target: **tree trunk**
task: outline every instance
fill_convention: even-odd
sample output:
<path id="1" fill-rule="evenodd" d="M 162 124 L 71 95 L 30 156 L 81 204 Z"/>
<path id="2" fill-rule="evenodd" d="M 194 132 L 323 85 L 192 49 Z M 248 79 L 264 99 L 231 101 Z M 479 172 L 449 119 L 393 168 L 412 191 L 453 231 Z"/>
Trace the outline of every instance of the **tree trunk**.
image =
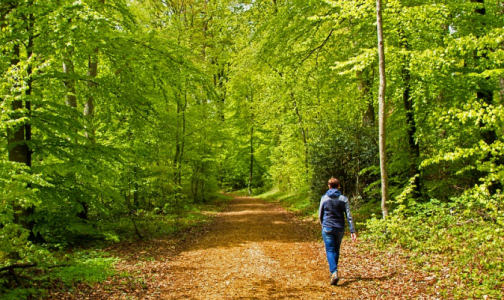
<path id="1" fill-rule="evenodd" d="M 25 93 L 26 96 L 25 105 L 29 119 L 25 126 L 25 130 L 26 136 L 25 136 L 27 152 L 27 164 L 31 169 L 32 163 L 32 156 L 33 152 L 31 148 L 30 150 L 29 144 L 32 139 L 31 117 L 31 97 L 33 90 L 33 80 L 32 76 L 33 70 L 31 64 L 28 64 L 27 71 L 28 75 L 27 84 L 27 89 Z M 34 18 L 33 14 L 29 14 L 29 33 L 27 49 L 27 56 L 29 59 L 32 58 L 33 54 L 34 40 L 33 42 L 34 30 Z"/>
<path id="2" fill-rule="evenodd" d="M 84 114 L 87 125 L 87 130 L 85 136 L 92 142 L 94 142 L 94 128 L 93 124 L 94 110 L 94 100 L 93 91 L 97 85 L 90 81 L 88 84 L 89 90 L 89 94 L 86 101 L 84 105 Z M 94 53 L 89 56 L 88 65 L 88 75 L 92 81 L 97 76 L 98 72 L 98 59 L 99 49 L 95 47 Z"/>
<path id="3" fill-rule="evenodd" d="M 362 116 L 362 122 L 364 126 L 370 127 L 375 125 L 375 113 L 372 98 L 371 100 L 370 94 L 372 82 L 368 77 L 364 71 L 356 71 L 356 76 L 359 82 L 358 89 L 360 92 L 360 96 L 363 101 L 367 104 L 367 108 L 365 112 Z"/>
<path id="4" fill-rule="evenodd" d="M 31 65 L 29 64 L 27 68 L 28 73 L 27 86 L 28 87 L 25 93 L 26 97 L 25 104 L 26 109 L 29 119 L 25 126 L 25 143 L 27 150 L 27 166 L 31 168 L 32 166 L 32 159 L 33 151 L 30 147 L 29 144 L 32 139 L 31 114 L 31 96 L 33 92 L 33 80 L 32 76 L 33 70 Z M 29 32 L 27 50 L 27 55 L 28 59 L 32 58 L 33 54 L 34 40 L 34 18 L 33 14 L 29 14 Z M 37 243 L 41 243 L 45 242 L 44 238 L 39 233 L 34 233 L 35 221 L 33 220 L 26 222 L 25 227 L 30 231 L 28 239 L 33 242 Z M 35 213 L 35 207 L 30 205 L 23 213 L 25 217 L 29 217 Z M 31 188 L 31 184 L 29 184 L 27 188 Z M 29 3 L 32 5 L 32 2 Z"/>
<path id="5" fill-rule="evenodd" d="M 476 95 L 480 102 L 481 103 L 487 106 L 494 104 L 493 97 L 494 99 L 494 91 L 491 85 L 489 78 L 485 78 L 485 81 L 481 84 L 482 88 L 477 91 Z M 487 145 L 491 145 L 499 139 L 495 130 L 495 129 L 484 128 L 489 125 L 485 122 L 485 118 L 481 118 L 479 122 L 480 132 L 481 137 Z M 504 163 L 504 159 L 500 156 L 493 153 L 489 152 L 483 160 L 485 162 L 494 160 L 495 165 L 500 165 Z M 485 53 L 479 54 L 475 51 L 474 57 L 475 55 L 476 68 L 480 63 L 485 64 L 484 60 L 489 59 Z M 502 184 L 498 180 L 493 182 L 493 184 L 489 186 L 489 191 L 492 195 L 498 191 L 496 190 L 502 190 Z M 484 6 L 480 8 L 475 9 L 475 12 L 483 16 L 486 15 L 486 10 Z M 484 4 L 486 2 L 483 0 L 473 0 L 473 2 Z M 482 27 L 485 27 L 485 23 L 483 20 Z M 479 32 L 475 35 L 479 38 Z"/>
<path id="6" fill-rule="evenodd" d="M 184 98 L 184 103 L 182 106 L 180 99 L 177 100 L 177 127 L 176 131 L 175 152 L 174 164 L 175 170 L 174 183 L 180 186 L 181 185 L 182 167 L 182 161 L 185 143 L 186 123 L 185 113 L 187 106 L 188 101 L 187 100 L 187 94 L 185 91 Z"/>
<path id="7" fill-rule="evenodd" d="M 420 153 L 419 144 L 415 142 L 416 127 L 415 116 L 414 118 L 413 102 L 411 98 L 411 76 L 410 71 L 408 68 L 409 63 L 409 59 L 407 59 L 404 64 L 402 68 L 402 73 L 404 86 L 403 95 L 403 101 L 406 114 L 407 130 L 408 141 L 409 149 L 409 157 L 410 161 L 409 168 L 409 176 L 410 178 L 420 173 L 419 168 L 419 161 Z M 415 176 L 415 185 L 414 195 L 415 199 L 421 195 L 420 191 L 420 176 Z M 408 50 L 408 46 L 404 45 L 406 51 Z"/>
<path id="8" fill-rule="evenodd" d="M 500 95 L 501 102 L 502 101 L 504 101 L 504 77 L 500 76 L 499 79 Z"/>
<path id="9" fill-rule="evenodd" d="M 251 195 L 252 193 L 251 187 L 253 176 L 253 168 L 254 156 L 253 137 L 254 131 L 253 118 L 253 114 L 251 118 L 252 122 L 250 130 L 250 164 L 249 171 L 248 190 L 248 194 Z"/>
<path id="10" fill-rule="evenodd" d="M 89 89 L 88 92 L 89 94 L 84 105 L 84 109 L 83 113 L 85 118 L 86 125 L 86 129 L 85 136 L 92 142 L 90 143 L 95 143 L 95 139 L 94 118 L 94 98 L 93 93 L 96 88 L 96 84 L 92 80 L 96 78 L 98 73 L 98 63 L 99 49 L 100 48 L 96 47 L 93 52 L 88 59 L 88 71 L 87 75 L 90 77 L 90 81 L 88 84 Z M 81 204 L 83 209 L 78 215 L 79 218 L 86 220 L 88 219 L 89 207 L 88 203 L 82 200 Z M 106 0 L 101 0 L 100 3 L 104 4 Z"/>
<path id="11" fill-rule="evenodd" d="M 63 81 L 66 89 L 66 105 L 71 106 L 69 107 L 76 108 L 77 106 L 77 100 L 75 86 L 75 82 L 73 79 L 67 78 Z M 63 73 L 67 75 L 68 76 L 73 76 L 74 72 L 74 66 L 72 60 L 71 61 L 71 55 L 69 55 L 70 57 L 64 57 L 63 60 Z"/>
<path id="12" fill-rule="evenodd" d="M 7 133 L 8 155 L 9 161 L 22 163 L 31 168 L 32 166 L 32 151 L 28 145 L 32 138 L 31 119 L 31 103 L 30 99 L 33 92 L 33 83 L 32 74 L 33 70 L 30 64 L 27 65 L 27 77 L 26 81 L 27 87 L 24 93 L 26 96 L 19 100 L 12 101 L 13 119 L 18 119 L 25 116 L 28 116 L 28 121 L 16 128 L 8 128 Z M 29 231 L 28 240 L 34 242 L 45 242 L 39 234 L 35 234 L 33 230 L 35 225 L 35 220 L 27 221 L 30 216 L 34 214 L 35 210 L 34 206 L 24 207 L 19 207 L 14 203 L 16 212 L 14 216 L 14 222 L 20 224 Z M 33 32 L 34 24 L 34 18 L 33 14 L 28 14 L 28 24 L 27 28 L 28 34 L 28 40 L 26 44 L 26 54 L 28 60 L 33 57 L 34 36 Z M 14 57 L 10 61 L 11 68 L 17 66 L 20 62 L 20 44 L 15 44 L 13 48 Z M 5 26 L 3 22 L 8 12 L 2 12 L 2 22 L 1 27 Z M 24 107 L 27 114 L 19 113 Z M 27 188 L 31 188 L 31 184 L 28 184 Z M 10 10 L 16 7 L 11 5 Z M 33 5 L 29 1 L 27 5 Z"/>
<path id="13" fill-rule="evenodd" d="M 66 78 L 63 82 L 66 89 L 66 97 L 65 104 L 70 107 L 76 109 L 77 107 L 77 101 L 75 85 L 75 80 L 70 78 Z M 63 73 L 70 77 L 74 75 L 74 66 L 73 62 L 71 58 L 71 52 L 64 54 L 62 68 L 63 66 Z M 88 216 L 89 206 L 85 201 L 79 200 L 77 198 L 77 202 L 82 206 L 82 210 L 77 215 L 80 219 L 87 220 Z M 76 181 L 75 173 L 70 174 L 72 180 Z M 84 116 L 87 113 L 85 107 Z M 93 101 L 91 98 L 91 103 Z"/>
<path id="14" fill-rule="evenodd" d="M 94 102 L 93 91 L 96 87 L 96 83 L 90 82 L 88 84 L 89 89 L 88 92 L 89 94 L 84 105 L 84 114 L 86 125 L 86 130 L 85 135 L 93 144 L 95 141 L 95 135 L 93 122 L 94 112 Z M 89 56 L 88 65 L 88 71 L 87 75 L 93 80 L 97 76 L 98 72 L 98 59 L 99 49 L 95 47 L 94 53 Z M 78 213 L 78 217 L 84 220 L 88 220 L 89 205 L 85 201 L 81 201 L 82 211 Z M 74 99 L 69 99 L 68 93 L 67 95 L 67 103 L 71 103 Z M 75 106 L 76 104 L 76 98 L 75 100 Z"/>
<path id="15" fill-rule="evenodd" d="M 383 217 L 385 219 L 388 215 L 388 209 L 387 205 L 388 197 L 388 181 L 387 166 L 386 143 L 386 118 L 385 99 L 386 85 L 385 62 L 382 15 L 382 4 L 381 0 L 377 0 L 376 3 L 378 44 L 379 66 L 380 81 L 379 94 L 379 147 L 380 159 L 381 181 L 381 189 L 382 193 L 381 206 Z"/>
<path id="16" fill-rule="evenodd" d="M 8 151 L 9 161 L 18 162 L 23 163 L 28 166 L 31 166 L 30 152 L 27 144 L 26 143 L 26 138 L 25 134 L 26 128 L 26 124 L 24 124 L 15 129 L 8 129 L 7 135 L 8 141 Z M 21 111 L 24 107 L 23 100 L 16 100 L 12 102 L 12 109 L 14 112 L 14 118 L 18 119 L 22 117 L 17 111 Z M 14 47 L 14 53 L 15 57 L 11 61 L 11 66 L 15 66 L 19 64 L 20 47 L 17 43 Z"/>
<path id="17" fill-rule="evenodd" d="M 181 142 L 180 153 L 178 169 L 178 185 L 181 186 L 182 168 L 182 164 L 185 146 L 186 125 L 186 111 L 188 102 L 187 99 L 187 91 L 185 91 L 184 94 L 184 105 L 182 111 L 182 131 Z"/>
<path id="18" fill-rule="evenodd" d="M 491 88 L 483 88 L 478 90 L 476 94 L 478 99 L 485 104 L 489 105 L 493 104 L 493 100 L 494 92 Z M 495 130 L 489 129 L 481 129 L 481 136 L 486 144 L 490 145 L 494 143 L 497 139 L 497 135 Z M 483 16 L 486 15 L 486 11 L 485 7 L 475 9 L 475 12 Z M 487 58 L 485 53 L 480 56 L 475 52 L 475 60 L 477 65 L 482 58 Z M 479 123 L 480 128 L 484 128 L 486 125 L 482 118 Z M 484 4 L 486 2 L 483 0 L 472 0 L 472 2 Z M 484 79 L 486 80 L 485 85 L 487 85 L 488 79 Z M 478 39 L 480 37 L 477 35 Z M 486 24 L 482 24 L 483 26 Z"/>
<path id="19" fill-rule="evenodd" d="M 173 164 L 174 170 L 173 176 L 174 184 L 178 184 L 179 181 L 178 178 L 179 161 L 181 145 L 181 140 L 180 142 L 181 136 L 180 130 L 181 124 L 180 118 L 181 106 L 178 92 L 177 94 L 176 92 L 176 110 L 177 116 L 176 120 L 175 139 L 175 151 Z"/>
<path id="20" fill-rule="evenodd" d="M 307 175 L 309 171 L 309 167 L 308 160 L 309 160 L 308 151 L 307 134 L 305 128 L 304 129 L 302 118 L 298 108 L 297 105 L 293 92 L 291 92 L 290 95 L 293 102 L 293 107 L 294 105 L 296 115 L 298 119 L 298 123 L 301 131 L 303 141 L 305 158 L 304 165 L 305 163 L 305 171 Z"/>

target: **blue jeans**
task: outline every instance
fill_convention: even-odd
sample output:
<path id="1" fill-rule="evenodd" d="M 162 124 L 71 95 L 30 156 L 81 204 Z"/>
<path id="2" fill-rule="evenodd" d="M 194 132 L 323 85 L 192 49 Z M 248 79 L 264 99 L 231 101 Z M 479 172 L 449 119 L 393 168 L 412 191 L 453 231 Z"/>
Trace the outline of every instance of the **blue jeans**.
<path id="1" fill-rule="evenodd" d="M 329 268 L 331 273 L 332 274 L 337 271 L 340 249 L 341 244 L 344 234 L 344 229 L 340 228 L 326 227 L 322 227 L 322 236 L 324 241 L 326 252 L 327 259 L 329 264 Z"/>

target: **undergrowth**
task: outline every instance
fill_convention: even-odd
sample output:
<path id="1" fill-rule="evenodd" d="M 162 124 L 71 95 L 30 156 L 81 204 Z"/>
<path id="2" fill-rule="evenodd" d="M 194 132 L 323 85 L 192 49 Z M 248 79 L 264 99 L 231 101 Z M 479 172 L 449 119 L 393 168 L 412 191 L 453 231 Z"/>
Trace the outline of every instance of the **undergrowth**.
<path id="1" fill-rule="evenodd" d="M 50 289 L 59 284 L 68 287 L 78 283 L 88 283 L 90 284 L 102 281 L 115 274 L 114 265 L 119 259 L 111 257 L 106 253 L 102 252 L 98 249 L 89 249 L 87 250 L 72 252 L 61 251 L 52 253 L 54 265 L 40 265 L 17 273 L 17 282 L 13 282 L 5 273 L 0 278 L 0 293 L 1 299 L 10 300 L 41 298 L 46 294 L 46 290 Z"/>
<path id="2" fill-rule="evenodd" d="M 211 221 L 224 207 L 231 197 L 223 195 L 217 195 L 214 201 L 204 204 L 188 204 L 174 214 L 155 213 L 138 210 L 132 216 L 121 218 L 111 225 L 97 223 L 94 231 L 87 236 L 81 235 L 78 241 L 66 236 L 64 240 L 73 241 L 56 244 L 56 243 L 36 246 L 44 250 L 47 257 L 44 262 L 28 268 L 14 269 L 17 279 L 6 270 L 0 273 L 0 299 L 10 300 L 33 299 L 43 298 L 47 290 L 56 288 L 71 291 L 73 286 L 77 284 L 92 284 L 104 281 L 111 276 L 117 275 L 114 266 L 120 260 L 102 251 L 108 245 L 122 241 L 132 241 L 141 238 L 145 239 L 158 238 L 169 236 L 189 227 L 199 226 Z"/>
<path id="3" fill-rule="evenodd" d="M 368 221 L 366 238 L 380 246 L 386 248 L 393 246 L 408 250 L 408 256 L 425 270 L 436 275 L 437 282 L 433 287 L 438 289 L 443 298 L 469 299 L 504 299 L 504 232 L 503 228 L 504 216 L 502 212 L 502 199 L 500 194 L 492 196 L 480 193 L 475 189 L 459 197 L 452 198 L 450 202 L 443 202 L 433 199 L 425 203 L 418 203 L 411 199 L 407 199 L 406 193 L 395 200 L 397 207 L 386 220 L 374 217 Z"/>

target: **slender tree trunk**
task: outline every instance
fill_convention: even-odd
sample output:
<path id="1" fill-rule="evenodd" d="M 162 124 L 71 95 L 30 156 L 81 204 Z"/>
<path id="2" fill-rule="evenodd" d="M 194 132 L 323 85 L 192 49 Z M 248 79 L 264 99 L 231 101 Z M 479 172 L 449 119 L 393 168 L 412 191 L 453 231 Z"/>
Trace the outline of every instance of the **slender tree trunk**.
<path id="1" fill-rule="evenodd" d="M 198 177 L 197 176 L 195 183 L 195 189 L 194 194 L 196 199 L 197 198 L 199 185 L 199 181 L 200 181 Z"/>
<path id="2" fill-rule="evenodd" d="M 32 76 L 33 70 L 31 64 L 28 64 L 27 71 L 28 74 L 27 85 L 25 105 L 29 119 L 29 120 L 25 125 L 27 156 L 27 166 L 32 167 L 32 156 L 33 152 L 29 145 L 30 141 L 32 140 L 31 113 L 31 96 L 33 92 L 33 80 Z M 33 14 L 29 14 L 29 32 L 27 50 L 27 56 L 29 59 L 33 57 L 34 37 L 34 18 Z M 32 5 L 31 1 L 29 5 Z"/>
<path id="3" fill-rule="evenodd" d="M 22 163 L 31 168 L 32 166 L 32 156 L 33 152 L 30 148 L 29 144 L 32 138 L 31 117 L 31 96 L 33 92 L 33 81 L 32 76 L 33 70 L 30 64 L 27 65 L 27 77 L 26 81 L 27 87 L 24 93 L 25 95 L 24 99 L 16 100 L 12 101 L 13 118 L 16 119 L 27 116 L 29 120 L 22 125 L 15 129 L 11 128 L 7 130 L 7 140 L 9 161 Z M 35 220 L 27 221 L 30 216 L 34 214 L 35 210 L 34 206 L 30 206 L 25 208 L 18 206 L 14 204 L 16 212 L 14 216 L 15 222 L 20 224 L 29 231 L 29 235 L 28 240 L 35 242 L 44 242 L 43 238 L 38 234 L 35 234 L 33 230 L 35 225 Z M 28 40 L 26 45 L 26 53 L 28 60 L 33 57 L 34 36 L 33 38 L 34 18 L 33 14 L 28 14 L 28 24 L 27 28 L 28 34 Z M 20 62 L 20 44 L 15 44 L 13 50 L 14 57 L 10 60 L 11 67 L 16 67 Z M 18 112 L 24 108 L 26 110 L 25 114 Z M 2 27 L 5 16 L 2 11 Z M 31 188 L 30 183 L 26 188 Z M 32 2 L 28 2 L 28 5 L 32 5 Z M 12 6 L 9 8 L 13 9 L 16 7 Z"/>
<path id="4" fill-rule="evenodd" d="M 65 104 L 73 108 L 77 108 L 77 100 L 75 86 L 75 81 L 72 79 L 68 78 L 63 81 L 66 89 L 66 99 Z M 69 55 L 70 57 L 64 57 L 63 60 L 63 73 L 67 75 L 68 76 L 72 76 L 74 73 L 74 65 L 71 59 L 71 55 L 70 53 Z"/>
<path id="5" fill-rule="evenodd" d="M 89 90 L 89 94 L 86 101 L 84 105 L 84 115 L 86 120 L 87 126 L 87 130 L 85 135 L 91 142 L 95 141 L 93 121 L 94 113 L 94 97 L 92 94 L 95 88 L 96 88 L 96 84 L 92 82 L 88 83 Z M 94 53 L 89 56 L 88 65 L 88 75 L 92 80 L 97 77 L 98 71 L 98 59 L 99 49 L 95 47 Z"/>
<path id="6" fill-rule="evenodd" d="M 360 138 L 361 140 L 360 133 L 360 128 L 356 137 L 357 145 L 357 152 L 355 155 L 355 156 L 357 160 L 357 171 L 355 187 L 356 187 L 355 193 L 356 197 L 359 197 L 360 195 L 360 157 L 361 153 L 360 146 Z"/>
<path id="7" fill-rule="evenodd" d="M 499 79 L 500 95 L 501 102 L 502 101 L 504 101 L 504 77 L 500 76 Z"/>
<path id="8" fill-rule="evenodd" d="M 476 95 L 480 102 L 481 103 L 488 106 L 493 105 L 494 92 L 492 84 L 489 78 L 485 78 L 481 85 L 482 87 L 477 91 Z M 485 118 L 481 118 L 479 122 L 480 132 L 481 137 L 487 145 L 493 145 L 498 139 L 496 130 L 487 128 L 488 124 L 485 120 Z M 500 165 L 504 164 L 504 159 L 501 157 L 493 153 L 489 152 L 483 160 L 485 162 L 494 160 L 495 165 Z M 476 67 L 481 64 L 485 64 L 484 60 L 489 59 L 485 53 L 479 54 L 475 51 L 475 57 Z M 497 179 L 488 189 L 492 195 L 503 188 L 502 184 Z M 484 6 L 485 2 L 484 0 L 471 0 L 474 2 L 483 4 L 483 7 L 475 9 L 476 13 L 482 16 L 486 16 L 486 10 Z M 476 36 L 478 39 L 483 32 L 478 32 Z M 485 21 L 483 21 L 481 28 L 486 27 Z"/>
<path id="9" fill-rule="evenodd" d="M 251 186 L 253 177 L 254 157 L 253 137 L 254 133 L 253 116 L 253 114 L 251 118 L 252 122 L 250 130 L 250 164 L 249 171 L 248 190 L 248 194 L 251 195 L 252 193 Z"/>
<path id="10" fill-rule="evenodd" d="M 198 166 L 195 162 L 192 168 L 191 188 L 192 193 L 195 200 L 197 198 L 198 186 L 199 183 L 198 178 L 199 167 Z"/>
<path id="11" fill-rule="evenodd" d="M 205 189 L 206 185 L 206 181 L 204 180 L 202 180 L 202 184 L 201 188 L 202 198 L 203 203 L 206 203 Z"/>
<path id="12" fill-rule="evenodd" d="M 308 173 L 309 169 L 309 163 L 308 165 L 309 156 L 308 149 L 307 134 L 305 129 L 303 125 L 303 122 L 302 117 L 299 111 L 293 92 L 291 92 L 290 95 L 293 102 L 293 107 L 294 105 L 296 115 L 298 119 L 298 123 L 301 131 L 303 141 L 305 158 L 305 172 Z"/>
<path id="13" fill-rule="evenodd" d="M 84 114 L 86 125 L 86 130 L 85 135 L 93 144 L 95 141 L 95 134 L 93 122 L 94 112 L 94 97 L 92 94 L 96 88 L 96 84 L 92 82 L 88 83 L 89 90 L 89 94 L 84 105 Z M 87 75 L 93 80 L 97 76 L 98 72 L 98 59 L 99 49 L 95 47 L 94 53 L 89 56 L 88 65 L 88 71 Z M 81 201 L 82 211 L 78 213 L 78 217 L 84 220 L 88 220 L 89 206 L 85 201 Z M 70 103 L 74 100 L 72 99 L 69 100 L 67 94 L 67 102 Z"/>
<path id="14" fill-rule="evenodd" d="M 367 104 L 367 108 L 365 112 L 362 116 L 362 122 L 365 126 L 369 127 L 375 125 L 375 113 L 372 98 L 371 100 L 370 94 L 372 83 L 366 75 L 367 72 L 361 71 L 356 71 L 356 76 L 359 82 L 358 89 L 360 91 L 360 95 L 363 100 Z"/>
<path id="15" fill-rule="evenodd" d="M 419 163 L 420 151 L 419 144 L 415 142 L 416 127 L 415 116 L 414 118 L 413 102 L 411 98 L 411 75 L 407 65 L 409 64 L 409 59 L 407 59 L 402 69 L 403 80 L 404 82 L 403 99 L 404 107 L 406 112 L 407 130 L 409 150 L 409 157 L 410 161 L 409 172 L 409 177 L 412 177 L 420 173 L 419 168 Z M 420 183 L 420 175 L 415 178 L 415 184 L 414 197 L 419 197 L 421 194 Z M 407 46 L 404 47 L 408 48 Z"/>
<path id="16" fill-rule="evenodd" d="M 382 14 L 382 0 L 376 0 L 377 25 L 378 43 L 379 65 L 380 82 L 379 93 L 379 145 L 380 159 L 381 181 L 382 198 L 381 202 L 381 206 L 383 217 L 385 219 L 388 215 L 388 209 L 387 205 L 388 197 L 388 181 L 387 166 L 386 143 L 386 118 L 385 99 L 386 85 L 385 62 Z"/>
<path id="17" fill-rule="evenodd" d="M 84 114 L 87 124 L 87 130 L 85 135 L 93 144 L 95 141 L 95 136 L 93 120 L 94 116 L 94 102 L 93 91 L 96 87 L 96 84 L 90 81 L 88 84 L 89 90 L 89 94 L 86 101 L 84 105 Z M 98 71 L 98 63 L 99 49 L 97 46 L 89 57 L 88 62 L 88 75 L 92 80 L 97 77 Z M 105 4 L 105 0 L 98 1 L 102 4 Z"/>
<path id="18" fill-rule="evenodd" d="M 181 186 L 182 169 L 182 165 L 185 146 L 186 125 L 186 111 L 188 102 L 187 99 L 187 91 L 185 91 L 184 94 L 184 105 L 182 111 L 182 131 L 181 142 L 180 153 L 178 169 L 178 185 Z"/>
<path id="19" fill-rule="evenodd" d="M 83 113 L 85 118 L 86 125 L 86 129 L 85 136 L 92 142 L 90 143 L 95 143 L 95 139 L 94 118 L 94 98 L 93 93 L 96 88 L 96 84 L 91 81 L 97 77 L 98 71 L 98 63 L 99 49 L 100 48 L 96 47 L 93 52 L 88 59 L 88 75 L 91 80 L 88 84 L 89 89 L 88 92 L 89 94 L 84 105 L 84 109 Z M 89 211 L 89 205 L 84 201 L 81 202 L 82 207 L 82 211 L 78 215 L 79 218 L 87 220 Z M 104 4 L 106 0 L 101 0 L 100 3 Z"/>
<path id="20" fill-rule="evenodd" d="M 66 97 L 65 104 L 70 107 L 76 109 L 77 107 L 77 99 L 75 85 L 75 80 L 71 78 L 66 78 L 63 82 L 65 86 L 66 90 Z M 74 65 L 71 56 L 72 51 L 64 54 L 62 68 L 63 66 L 63 73 L 70 77 L 74 75 L 75 70 L 74 69 Z M 87 220 L 88 216 L 89 206 L 86 202 L 78 199 L 76 199 L 78 203 L 82 206 L 82 210 L 77 215 L 80 219 Z M 76 181 L 76 174 L 74 173 L 69 175 L 72 179 L 72 180 Z M 86 109 L 84 113 L 86 116 Z"/>
<path id="21" fill-rule="evenodd" d="M 33 77 L 32 79 L 33 69 L 30 63 L 27 68 L 28 77 L 27 82 L 27 89 L 25 93 L 26 97 L 25 104 L 26 109 L 29 119 L 25 126 L 25 142 L 27 150 L 27 166 L 31 168 L 32 166 L 32 159 L 33 151 L 29 145 L 32 139 L 32 135 L 31 118 L 32 120 L 31 98 L 33 91 Z M 33 14 L 29 14 L 29 32 L 27 48 L 27 56 L 29 59 L 33 57 L 34 37 L 34 22 L 35 22 Z M 36 223 L 33 219 L 30 221 L 26 222 L 26 227 L 30 232 L 28 239 L 33 242 L 37 243 L 41 243 L 45 242 L 44 238 L 39 233 L 35 233 L 34 230 Z M 35 213 L 35 206 L 30 206 L 24 212 L 24 214 L 27 218 Z M 31 184 L 29 184 L 27 188 L 31 188 Z M 30 5 L 34 4 L 30 1 Z"/>
<path id="22" fill-rule="evenodd" d="M 179 181 L 178 178 L 179 161 L 181 145 L 181 135 L 180 131 L 181 123 L 180 119 L 181 107 L 180 101 L 178 93 L 176 95 L 177 99 L 176 103 L 177 105 L 176 110 L 177 108 L 177 114 L 176 123 L 177 121 L 175 132 L 175 152 L 173 165 L 174 167 L 174 171 L 173 176 L 174 184 L 178 184 Z"/>
<path id="23" fill-rule="evenodd" d="M 483 87 L 482 89 L 478 90 L 476 94 L 478 99 L 482 102 L 487 105 L 493 105 L 493 100 L 494 92 L 491 88 Z M 489 129 L 481 129 L 481 135 L 485 143 L 489 145 L 493 144 L 497 139 L 497 135 L 495 130 Z M 476 13 L 483 16 L 486 15 L 486 11 L 485 7 L 475 9 Z M 479 55 L 475 52 L 475 60 L 477 64 L 481 61 L 481 57 L 487 59 L 486 54 Z M 482 118 L 479 123 L 480 128 L 487 126 Z M 483 0 L 472 0 L 472 2 L 484 4 L 486 2 Z M 488 79 L 485 79 L 485 85 L 488 85 Z M 482 23 L 483 27 L 486 24 Z M 479 34 L 476 36 L 479 37 Z"/>
<path id="24" fill-rule="evenodd" d="M 175 148 L 176 146 L 175 153 L 174 163 L 175 169 L 175 176 L 174 181 L 177 185 L 181 186 L 182 168 L 182 161 L 185 143 L 186 123 L 185 113 L 187 106 L 188 101 L 187 100 L 187 92 L 185 92 L 184 97 L 184 103 L 182 106 L 180 99 L 177 102 L 177 124 L 176 135 Z"/>

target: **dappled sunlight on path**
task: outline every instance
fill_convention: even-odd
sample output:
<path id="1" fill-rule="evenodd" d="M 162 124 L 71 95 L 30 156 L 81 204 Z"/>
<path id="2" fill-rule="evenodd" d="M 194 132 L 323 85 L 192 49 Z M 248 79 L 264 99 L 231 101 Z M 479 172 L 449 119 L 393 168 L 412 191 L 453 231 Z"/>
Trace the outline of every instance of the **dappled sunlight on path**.
<path id="1" fill-rule="evenodd" d="M 383 268 L 383 261 L 379 263 L 365 251 L 360 252 L 345 238 L 342 248 L 343 253 L 340 263 L 340 286 L 329 286 L 329 274 L 322 243 L 315 240 L 309 230 L 292 220 L 292 216 L 279 207 L 253 198 L 239 197 L 232 202 L 227 211 L 223 212 L 209 230 L 197 240 L 193 240 L 169 265 L 165 280 L 161 284 L 160 297 L 164 299 L 348 299 L 391 298 L 406 299 L 409 292 L 418 300 L 422 298 L 420 285 L 412 288 L 413 279 L 407 284 L 407 274 Z"/>
<path id="2" fill-rule="evenodd" d="M 339 271 L 340 279 L 338 286 L 329 286 L 329 273 L 324 248 L 319 233 L 319 226 L 309 222 L 301 222 L 281 207 L 252 198 L 237 197 L 229 205 L 211 224 L 187 229 L 175 236 L 114 244 L 105 250 L 122 259 L 116 265 L 117 274 L 103 282 L 92 286 L 83 283 L 75 286 L 73 290 L 55 289 L 45 298 L 53 299 L 271 299 L 441 299 L 428 294 L 427 287 L 435 284 L 436 280 L 421 272 L 398 254 L 366 250 L 367 244 L 352 244 L 346 236 L 342 245 Z"/>

